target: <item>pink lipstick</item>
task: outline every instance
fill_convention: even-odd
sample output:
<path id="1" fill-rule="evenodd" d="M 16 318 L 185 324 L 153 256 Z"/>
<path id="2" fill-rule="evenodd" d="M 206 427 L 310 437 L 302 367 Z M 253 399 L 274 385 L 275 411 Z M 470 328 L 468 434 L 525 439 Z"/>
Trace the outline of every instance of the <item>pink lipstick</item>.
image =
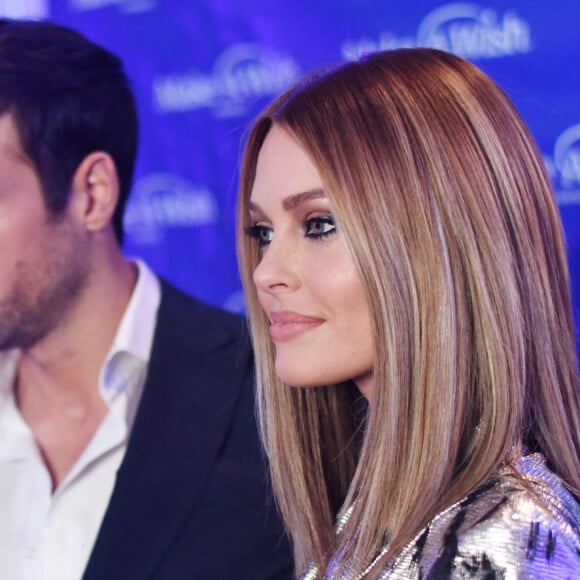
<path id="1" fill-rule="evenodd" d="M 310 330 L 319 326 L 326 321 L 322 319 L 303 315 L 294 312 L 286 311 L 270 312 L 271 325 L 270 328 L 270 334 L 273 340 L 279 342 L 290 340 Z"/>

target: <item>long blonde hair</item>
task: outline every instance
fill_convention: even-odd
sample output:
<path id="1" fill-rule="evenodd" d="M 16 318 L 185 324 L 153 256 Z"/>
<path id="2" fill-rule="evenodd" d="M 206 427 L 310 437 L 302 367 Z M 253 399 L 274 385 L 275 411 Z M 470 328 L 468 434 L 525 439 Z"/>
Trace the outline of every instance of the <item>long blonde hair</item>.
<path id="1" fill-rule="evenodd" d="M 307 79 L 281 96 L 258 118 L 249 135 L 241 172 L 238 225 L 239 260 L 257 363 L 257 400 L 262 437 L 270 463 L 276 498 L 293 541 L 298 571 L 310 560 L 324 569 L 333 551 L 360 574 L 387 539 L 393 556 L 438 512 L 489 478 L 521 444 L 544 453 L 551 468 L 574 490 L 580 490 L 580 400 L 565 245 L 556 202 L 541 157 L 525 124 L 501 89 L 473 65 L 452 55 L 429 48 L 380 52 Z M 261 144 L 274 123 L 294 135 L 317 167 L 332 205 L 339 230 L 347 243 L 363 283 L 374 322 L 376 357 L 373 401 L 363 417 L 353 413 L 357 395 L 349 383 L 313 389 L 294 389 L 280 382 L 274 371 L 275 351 L 267 330 L 269 324 L 258 302 L 252 274 L 260 258 L 256 246 L 243 232 L 248 223 L 248 206 Z M 341 535 L 332 532 L 338 510 L 352 504 L 353 512 Z"/>

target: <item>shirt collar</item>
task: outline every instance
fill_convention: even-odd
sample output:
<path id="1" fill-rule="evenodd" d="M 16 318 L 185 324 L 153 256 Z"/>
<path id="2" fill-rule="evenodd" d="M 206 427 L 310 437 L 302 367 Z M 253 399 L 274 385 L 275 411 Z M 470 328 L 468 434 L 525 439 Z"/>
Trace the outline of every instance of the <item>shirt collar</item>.
<path id="1" fill-rule="evenodd" d="M 149 361 L 153 339 L 158 306 L 160 302 L 161 291 L 158 279 L 141 259 L 133 261 L 138 270 L 138 277 L 134 290 L 118 328 L 111 347 L 108 358 L 116 352 L 125 351 L 145 362 Z"/>
<path id="2" fill-rule="evenodd" d="M 132 377 L 134 373 L 140 373 L 144 375 L 150 358 L 158 309 L 161 297 L 161 291 L 159 281 L 142 260 L 135 260 L 134 263 L 139 271 L 136 284 L 124 314 L 120 322 L 111 347 L 105 361 L 99 379 L 99 387 L 101 395 L 109 407 L 119 393 L 125 391 L 127 385 L 133 383 Z"/>

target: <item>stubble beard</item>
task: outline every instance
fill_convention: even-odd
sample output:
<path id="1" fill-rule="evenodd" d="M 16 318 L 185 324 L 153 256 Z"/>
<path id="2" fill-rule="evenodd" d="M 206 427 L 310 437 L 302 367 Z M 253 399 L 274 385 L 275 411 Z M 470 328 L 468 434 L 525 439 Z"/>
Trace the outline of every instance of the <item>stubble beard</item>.
<path id="1" fill-rule="evenodd" d="M 15 349 L 27 350 L 33 347 L 59 326 L 62 321 L 70 314 L 87 284 L 89 269 L 82 255 L 82 251 L 69 241 L 67 245 L 60 244 L 48 250 L 41 266 L 37 267 L 31 263 L 21 262 L 16 264 L 16 279 L 13 289 L 7 298 L 0 303 L 0 351 Z M 61 251 L 68 247 L 67 251 Z"/>

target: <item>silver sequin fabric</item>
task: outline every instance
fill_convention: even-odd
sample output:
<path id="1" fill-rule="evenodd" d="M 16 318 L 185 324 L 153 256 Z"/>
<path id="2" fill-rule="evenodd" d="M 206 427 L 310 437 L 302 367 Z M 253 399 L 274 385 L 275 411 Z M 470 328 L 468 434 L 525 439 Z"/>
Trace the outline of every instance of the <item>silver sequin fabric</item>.
<path id="1" fill-rule="evenodd" d="M 522 457 L 514 463 L 517 475 L 505 468 L 497 476 L 458 502 L 438 514 L 417 535 L 396 558 L 385 565 L 380 556 L 366 569 L 380 580 L 412 580 L 476 579 L 497 580 L 544 579 L 573 580 L 580 579 L 580 505 L 558 477 L 549 470 L 542 455 L 536 453 Z M 325 574 L 321 575 L 314 569 L 307 570 L 302 578 L 308 580 L 317 578 L 355 580 L 354 574 L 344 573 L 337 575 L 337 562 L 332 559 Z"/>

